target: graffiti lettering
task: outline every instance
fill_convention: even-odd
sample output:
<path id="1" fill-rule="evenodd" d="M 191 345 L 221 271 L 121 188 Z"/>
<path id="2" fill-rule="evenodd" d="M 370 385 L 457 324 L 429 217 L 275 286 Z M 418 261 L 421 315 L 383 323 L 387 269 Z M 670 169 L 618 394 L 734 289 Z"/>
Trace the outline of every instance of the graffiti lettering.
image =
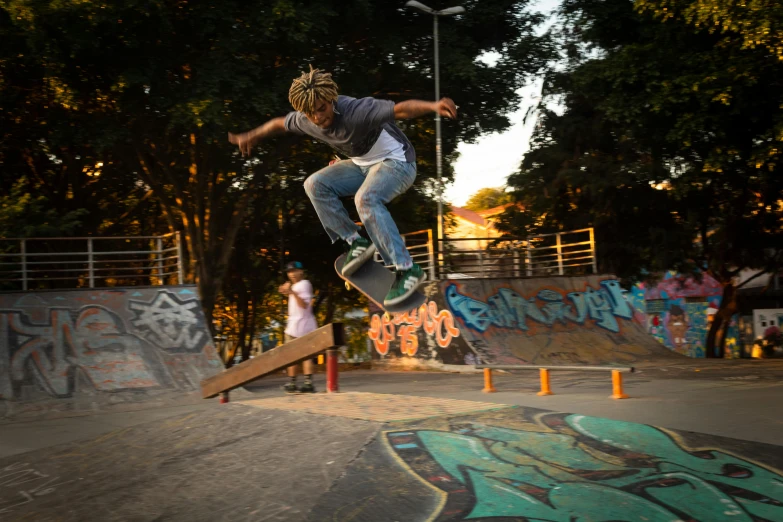
<path id="1" fill-rule="evenodd" d="M 69 397 L 73 387 L 73 370 L 78 367 L 92 382 L 96 389 L 107 391 L 132 388 L 147 388 L 161 385 L 149 369 L 142 355 L 141 341 L 134 336 L 123 333 L 121 320 L 110 311 L 100 306 L 85 306 L 80 311 L 74 321 L 68 309 L 49 309 L 49 324 L 34 324 L 19 311 L 0 313 L 0 335 L 0 359 L 6 359 L 5 367 L 8 379 L 4 381 L 4 388 L 0 390 L 2 397 L 10 399 L 12 383 L 24 381 L 27 370 L 31 372 L 39 385 L 51 395 L 57 397 Z M 113 375 L 110 380 L 105 377 L 109 372 Z"/>
<path id="2" fill-rule="evenodd" d="M 558 323 L 566 325 L 572 323 L 583 325 L 588 318 L 598 326 L 616 333 L 621 329 L 616 318 L 631 319 L 633 312 L 624 295 L 623 291 L 616 280 L 605 280 L 600 283 L 600 289 L 594 289 L 588 286 L 584 292 L 571 292 L 564 295 L 559 291 L 547 288 L 539 290 L 533 297 L 525 298 L 509 288 L 499 288 L 496 294 L 487 298 L 486 303 L 460 293 L 455 283 L 446 288 L 446 302 L 453 313 L 463 321 L 466 326 L 481 333 L 485 332 L 491 326 L 502 328 L 513 328 L 525 331 L 530 330 L 529 321 L 550 327 Z"/>
<path id="3" fill-rule="evenodd" d="M 382 355 L 388 354 L 389 344 L 394 338 L 395 330 L 394 324 L 384 316 L 376 315 L 372 315 L 370 328 L 368 335 L 374 343 L 376 351 Z"/>
<path id="4" fill-rule="evenodd" d="M 402 354 L 413 356 L 418 352 L 418 337 L 416 336 L 415 327 L 409 324 L 400 326 L 398 335 L 400 339 L 400 350 Z"/>
<path id="5" fill-rule="evenodd" d="M 419 344 L 418 332 L 422 328 L 427 336 L 433 337 L 437 346 L 441 348 L 448 348 L 454 338 L 459 337 L 459 331 L 455 324 L 452 314 L 447 310 L 438 310 L 437 304 L 433 301 L 429 301 L 418 308 L 404 313 L 397 314 L 390 320 L 383 316 L 376 314 L 372 315 L 368 336 L 373 341 L 376 351 L 382 355 L 387 355 L 391 343 L 395 338 L 395 332 L 400 340 L 400 347 L 401 353 L 412 356 L 418 352 Z"/>
<path id="6" fill-rule="evenodd" d="M 580 520 L 733 520 L 750 522 L 754 520 L 783 520 L 783 477 L 776 471 L 717 449 L 687 449 L 671 435 L 655 427 L 580 415 L 552 413 L 541 416 L 526 429 L 452 420 L 446 430 L 417 429 L 386 433 L 391 449 L 408 469 L 445 494 L 446 498 L 433 518 L 443 522 L 478 519 L 571 521 Z"/>
<path id="7" fill-rule="evenodd" d="M 151 302 L 145 302 L 130 300 L 129 309 L 137 313 L 137 317 L 131 320 L 133 324 L 147 340 L 160 347 L 166 349 L 189 350 L 204 342 L 205 333 L 198 328 L 198 318 L 193 310 L 200 310 L 198 301 L 182 302 L 173 294 L 165 292 L 159 292 Z"/>
<path id="8" fill-rule="evenodd" d="M 51 397 L 69 398 L 80 384 L 102 392 L 171 388 L 179 386 L 192 387 L 192 382 L 200 382 L 200 365 L 219 366 L 219 361 L 209 359 L 210 352 L 203 352 L 210 340 L 205 332 L 204 317 L 193 312 L 199 308 L 195 296 L 182 300 L 169 290 L 133 291 L 133 296 L 150 296 L 148 302 L 127 300 L 127 308 L 122 305 L 125 292 L 111 291 L 112 308 L 107 308 L 105 292 L 73 291 L 66 297 L 61 296 L 47 297 L 47 302 L 31 293 L 20 298 L 10 293 L 0 298 L 0 322 L 0 400 L 17 398 L 24 389 L 42 391 Z M 179 293 L 194 295 L 189 289 L 181 289 Z M 186 358 L 189 364 L 185 369 L 179 366 Z"/>

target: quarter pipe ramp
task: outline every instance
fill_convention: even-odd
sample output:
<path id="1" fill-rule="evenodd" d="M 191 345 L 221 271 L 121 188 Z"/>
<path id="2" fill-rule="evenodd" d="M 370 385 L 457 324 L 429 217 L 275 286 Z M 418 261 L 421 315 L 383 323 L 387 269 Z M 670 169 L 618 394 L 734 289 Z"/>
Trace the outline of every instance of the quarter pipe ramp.
<path id="1" fill-rule="evenodd" d="M 195 288 L 191 286 L 91 289 L 0 294 L 0 417 L 31 414 L 103 409 L 118 405 L 154 401 L 179 400 L 200 388 L 200 381 L 221 371 L 223 366 L 215 350 Z"/>
<path id="2" fill-rule="evenodd" d="M 487 363 L 498 364 L 632 364 L 650 360 L 683 360 L 683 356 L 674 353 L 656 341 L 633 319 L 634 312 L 616 278 L 609 276 L 447 280 L 431 283 L 424 289 L 429 301 L 419 309 L 387 319 L 380 312 L 372 315 L 369 335 L 377 357 L 381 363 L 394 366 L 431 366 Z"/>

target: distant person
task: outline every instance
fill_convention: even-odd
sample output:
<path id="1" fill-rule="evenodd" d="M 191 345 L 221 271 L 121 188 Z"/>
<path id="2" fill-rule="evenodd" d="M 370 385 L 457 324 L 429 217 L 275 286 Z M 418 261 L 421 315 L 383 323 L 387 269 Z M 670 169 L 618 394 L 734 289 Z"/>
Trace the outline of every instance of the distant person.
<path id="1" fill-rule="evenodd" d="M 229 133 L 229 141 L 238 146 L 243 156 L 249 155 L 256 144 L 269 137 L 286 132 L 310 137 L 329 145 L 350 159 L 334 162 L 308 177 L 303 186 L 332 242 L 343 239 L 348 245 L 348 254 L 340 273 L 349 276 L 370 260 L 377 248 L 386 266 L 396 266 L 396 276 L 384 300 L 385 305 L 394 305 L 408 298 L 427 277 L 421 266 L 413 262 L 395 223 L 386 207 L 388 203 L 405 192 L 414 182 L 417 172 L 415 151 L 407 137 L 395 124 L 396 120 L 411 119 L 434 113 L 452 119 L 457 117 L 457 107 L 451 99 L 443 98 L 438 101 L 407 100 L 398 103 L 369 97 L 359 99 L 338 94 L 338 87 L 330 73 L 312 67 L 292 82 L 289 92 L 289 100 L 294 110 L 284 117 L 273 118 L 257 128 L 241 134 Z M 353 196 L 359 216 L 366 229 L 371 241 L 360 236 L 358 227 L 350 217 L 339 198 Z"/>
<path id="2" fill-rule="evenodd" d="M 280 293 L 288 296 L 288 311 L 287 326 L 285 330 L 285 339 L 286 343 L 311 332 L 317 329 L 317 322 L 312 309 L 313 289 L 312 284 L 304 278 L 304 272 L 302 263 L 294 261 L 287 264 L 286 271 L 289 281 L 279 287 Z M 302 372 L 305 376 L 305 380 L 301 388 L 297 388 L 296 379 L 299 365 L 293 365 L 287 368 L 287 373 L 291 380 L 283 388 L 288 393 L 294 393 L 298 391 L 306 393 L 314 393 L 315 389 L 312 380 L 314 364 L 312 359 L 308 359 L 302 363 Z"/>
<path id="3" fill-rule="evenodd" d="M 673 344 L 676 352 L 688 354 L 688 346 L 687 333 L 690 326 L 687 316 L 683 308 L 675 304 L 670 307 L 669 312 L 669 317 L 668 328 L 671 335 Z"/>

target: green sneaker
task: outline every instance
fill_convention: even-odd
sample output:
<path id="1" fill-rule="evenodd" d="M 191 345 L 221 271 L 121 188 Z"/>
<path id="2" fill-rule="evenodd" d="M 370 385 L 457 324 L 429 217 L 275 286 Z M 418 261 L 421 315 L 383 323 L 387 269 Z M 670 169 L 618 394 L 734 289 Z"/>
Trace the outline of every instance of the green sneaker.
<path id="1" fill-rule="evenodd" d="M 376 250 L 375 244 L 364 238 L 360 238 L 354 240 L 351 244 L 343 266 L 341 271 L 344 276 L 349 276 L 358 270 L 364 263 L 372 258 Z"/>
<path id="2" fill-rule="evenodd" d="M 389 306 L 397 304 L 403 301 L 415 292 L 419 285 L 427 279 L 427 275 L 418 264 L 414 264 L 409 269 L 396 272 L 396 277 L 384 301 L 384 306 Z"/>

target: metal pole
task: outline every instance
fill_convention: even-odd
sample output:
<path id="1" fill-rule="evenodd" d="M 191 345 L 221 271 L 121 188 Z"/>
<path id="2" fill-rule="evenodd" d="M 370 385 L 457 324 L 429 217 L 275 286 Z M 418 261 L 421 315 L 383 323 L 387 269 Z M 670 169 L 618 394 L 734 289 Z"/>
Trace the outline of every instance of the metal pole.
<path id="1" fill-rule="evenodd" d="M 158 237 L 156 241 L 157 251 L 157 256 L 158 274 L 159 284 L 164 286 L 163 273 L 163 264 L 162 255 L 163 245 L 162 238 Z"/>
<path id="2" fill-rule="evenodd" d="M 176 233 L 177 261 L 178 284 L 182 285 L 184 281 L 183 272 L 183 260 L 182 258 L 183 254 L 182 249 L 181 234 L 178 230 Z"/>
<path id="3" fill-rule="evenodd" d="M 89 288 L 94 288 L 94 276 L 93 253 L 93 242 L 92 238 L 87 238 L 88 246 L 88 268 Z"/>
<path id="4" fill-rule="evenodd" d="M 442 253 L 443 245 L 443 240 L 445 239 L 442 200 L 443 187 L 442 184 L 442 150 L 441 127 L 441 116 L 437 111 L 435 116 L 436 134 L 436 164 L 437 188 L 438 236 L 437 234 L 439 255 L 439 268 L 442 268 L 443 262 L 443 257 Z M 434 36 L 435 88 L 435 100 L 437 103 L 440 99 L 439 60 L 438 25 L 438 16 L 434 14 Z"/>
<path id="5" fill-rule="evenodd" d="M 564 275 L 564 269 L 563 264 L 562 251 L 561 234 L 557 232 L 556 239 L 557 256 L 558 268 L 558 275 Z"/>
<path id="6" fill-rule="evenodd" d="M 331 348 L 327 350 L 326 363 L 326 376 L 327 382 L 326 387 L 328 393 L 334 393 L 339 392 L 339 358 L 338 360 L 339 352 L 337 348 Z"/>
<path id="7" fill-rule="evenodd" d="M 20 249 L 21 247 L 22 276 L 23 290 L 26 291 L 28 290 L 27 271 L 26 246 L 26 240 L 22 238 Z"/>
<path id="8" fill-rule="evenodd" d="M 528 277 L 532 277 L 533 273 L 532 257 L 531 250 L 530 242 L 527 240 L 526 249 L 526 268 L 527 268 L 526 272 Z"/>
<path id="9" fill-rule="evenodd" d="M 597 274 L 597 262 L 596 249 L 594 235 L 594 228 L 589 228 L 590 239 L 590 243 L 592 258 L 592 262 L 593 274 Z"/>
<path id="10" fill-rule="evenodd" d="M 430 279 L 434 281 L 436 274 L 435 270 L 434 249 L 432 233 L 431 229 L 427 229 L 428 239 L 428 256 L 430 271 Z"/>

